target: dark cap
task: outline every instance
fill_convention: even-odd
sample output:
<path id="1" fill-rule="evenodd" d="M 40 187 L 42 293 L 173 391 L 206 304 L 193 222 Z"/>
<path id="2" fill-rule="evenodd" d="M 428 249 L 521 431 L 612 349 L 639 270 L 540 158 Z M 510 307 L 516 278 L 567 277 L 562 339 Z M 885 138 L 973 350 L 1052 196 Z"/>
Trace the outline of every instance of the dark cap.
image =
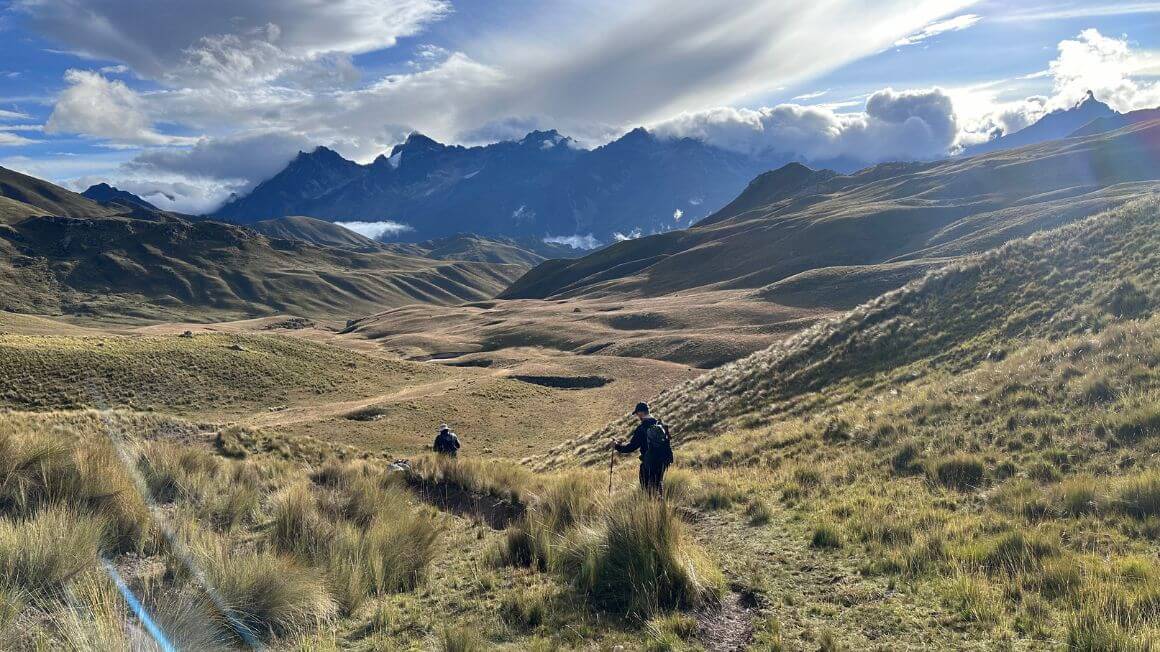
<path id="1" fill-rule="evenodd" d="M 644 402 L 639 402 L 635 407 L 631 414 L 631 415 L 635 415 L 639 413 L 649 413 L 650 409 L 648 404 Z"/>

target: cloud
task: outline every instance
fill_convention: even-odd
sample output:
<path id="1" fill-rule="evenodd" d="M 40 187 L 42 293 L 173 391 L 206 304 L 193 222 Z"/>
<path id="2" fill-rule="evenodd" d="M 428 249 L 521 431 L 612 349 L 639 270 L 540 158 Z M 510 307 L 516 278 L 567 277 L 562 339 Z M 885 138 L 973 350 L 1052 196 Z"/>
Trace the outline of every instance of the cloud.
<path id="1" fill-rule="evenodd" d="M 38 141 L 21 136 L 17 134 L 4 131 L 0 131 L 0 146 L 7 147 L 14 147 L 28 145 L 36 143 Z"/>
<path id="2" fill-rule="evenodd" d="M 801 95 L 795 96 L 790 99 L 800 101 L 814 99 L 825 95 L 829 92 L 828 88 L 827 90 L 817 91 L 806 93 Z"/>
<path id="3" fill-rule="evenodd" d="M 549 244 L 559 244 L 568 246 L 574 249 L 588 250 L 597 249 L 603 244 L 590 233 L 584 235 L 578 234 L 567 236 L 547 236 L 543 238 L 543 242 Z"/>
<path id="4" fill-rule="evenodd" d="M 653 124 L 650 129 L 659 136 L 690 137 L 731 150 L 752 154 L 775 153 L 798 155 L 812 161 L 824 161 L 843 157 L 868 163 L 890 160 L 909 160 L 940 157 L 953 145 L 958 129 L 952 99 L 941 89 L 899 92 L 888 88 L 874 93 L 867 99 L 863 113 L 839 114 L 825 108 L 786 104 L 753 110 L 721 107 L 698 112 L 684 113 L 674 118 Z"/>
<path id="5" fill-rule="evenodd" d="M 959 146 L 967 146 L 1017 131 L 1035 122 L 1049 112 L 1069 109 L 1085 99 L 1089 89 L 1100 100 L 1121 112 L 1160 106 L 1160 82 L 1152 81 L 1160 71 L 1160 61 L 1154 53 L 1134 51 L 1126 37 L 1108 37 L 1093 28 L 1080 32 L 1075 38 L 1059 41 L 1057 55 L 1044 70 L 1018 77 L 1014 80 L 1001 80 L 948 91 L 953 98 L 960 125 Z M 1000 99 L 1011 94 L 1009 86 L 1019 87 L 1023 80 L 1049 78 L 1053 81 L 1051 95 L 1038 95 L 1012 100 Z"/>
<path id="6" fill-rule="evenodd" d="M 1074 39 L 1059 42 L 1057 57 L 1049 64 L 1048 71 L 1053 79 L 1054 93 L 1048 105 L 1048 109 L 1067 108 L 1082 100 L 1089 89 L 1100 99 L 1121 112 L 1160 105 L 1160 83 L 1135 80 L 1134 75 L 1154 75 L 1160 71 L 1160 61 L 1154 54 L 1133 52 L 1127 39 L 1105 36 L 1095 29 L 1085 29 Z"/>
<path id="7" fill-rule="evenodd" d="M 1005 11 L 997 14 L 993 20 L 1005 22 L 1035 22 L 1081 18 L 1091 18 L 1141 14 L 1160 13 L 1160 2 L 1126 2 L 1118 1 L 1104 4 L 1089 2 L 1068 5 L 1055 2 Z"/>
<path id="8" fill-rule="evenodd" d="M 31 116 L 20 112 L 0 109 L 0 121 L 19 120 L 24 120 L 31 119 Z"/>
<path id="9" fill-rule="evenodd" d="M 188 181 L 179 177 L 169 177 L 164 179 L 150 178 L 140 178 L 126 175 L 122 172 L 114 175 L 87 175 L 72 179 L 65 185 L 79 192 L 97 183 L 106 182 L 120 189 L 137 195 L 161 209 L 190 214 L 200 214 L 211 211 L 221 203 L 221 198 L 228 195 L 233 188 L 228 183 L 206 180 Z"/>
<path id="10" fill-rule="evenodd" d="M 380 240 L 385 238 L 394 237 L 400 234 L 414 230 L 408 225 L 392 221 L 378 221 L 374 222 L 352 221 L 350 222 L 335 222 L 335 224 L 374 240 Z"/>
<path id="11" fill-rule="evenodd" d="M 79 53 L 94 58 L 121 62 L 147 78 L 180 85 L 245 78 L 268 79 L 295 67 L 333 53 L 359 54 L 393 46 L 399 38 L 415 34 L 427 24 L 448 14 L 451 5 L 443 0 L 393 0 L 387 3 L 368 0 L 331 0 L 323 4 L 313 0 L 200 0 L 196 2 L 158 2 L 154 0 L 16 0 L 14 6 L 35 30 Z"/>
<path id="12" fill-rule="evenodd" d="M 228 180 L 239 182 L 232 186 L 233 191 L 246 190 L 277 173 L 300 151 L 310 151 L 316 145 L 302 135 L 283 132 L 253 132 L 213 139 L 203 138 L 189 149 L 159 148 L 144 151 L 124 166 L 127 171 L 140 174 L 173 175 L 203 179 Z"/>
<path id="13" fill-rule="evenodd" d="M 45 126 L 45 132 L 50 134 L 76 133 L 91 137 L 107 139 L 120 144 L 153 145 L 190 143 L 192 139 L 164 135 L 154 130 L 142 98 L 119 80 L 110 80 L 92 71 L 70 69 L 65 74 L 65 80 L 69 85 L 60 95 Z"/>
<path id="14" fill-rule="evenodd" d="M 915 44 L 944 33 L 965 30 L 979 22 L 983 18 L 976 14 L 963 14 L 951 18 L 930 23 L 918 31 L 895 41 L 893 45 L 897 47 L 902 47 Z"/>
<path id="15" fill-rule="evenodd" d="M 736 101 L 783 85 L 808 79 L 890 45 L 898 38 L 967 5 L 968 1 L 941 2 L 889 0 L 877 3 L 743 0 L 731 3 L 729 11 L 722 11 L 718 5 L 694 0 L 654 0 L 633 4 L 608 18 L 599 28 L 580 20 L 571 31 L 552 31 L 549 42 L 533 40 L 523 32 L 494 48 L 502 54 L 487 62 L 509 74 L 513 82 L 489 101 L 520 108 L 526 113 L 551 115 L 559 121 L 587 121 L 621 126 L 659 120 L 676 113 Z M 485 110 L 496 109 L 485 101 Z"/>
<path id="16" fill-rule="evenodd" d="M 614 232 L 612 235 L 615 241 L 619 242 L 637 239 L 643 236 L 642 230 L 638 227 L 633 229 L 628 233 Z"/>

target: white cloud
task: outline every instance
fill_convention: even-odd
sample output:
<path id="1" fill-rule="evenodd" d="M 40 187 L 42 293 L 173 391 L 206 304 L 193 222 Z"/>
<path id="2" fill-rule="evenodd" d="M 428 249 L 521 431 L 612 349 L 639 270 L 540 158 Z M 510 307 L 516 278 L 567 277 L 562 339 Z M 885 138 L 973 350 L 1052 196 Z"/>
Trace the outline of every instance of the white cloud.
<path id="1" fill-rule="evenodd" d="M 954 141 L 958 130 L 953 104 L 949 96 L 938 88 L 929 90 L 897 92 L 891 89 L 880 90 L 868 97 L 863 113 L 839 114 L 825 108 L 786 104 L 754 110 L 723 107 L 685 114 L 651 125 L 655 134 L 676 137 L 692 137 L 724 148 L 753 154 L 775 152 L 802 156 L 809 160 L 820 161 L 842 157 L 869 163 L 887 160 L 909 160 L 938 157 L 945 154 Z"/>
<path id="2" fill-rule="evenodd" d="M 1030 21 L 1035 22 L 1081 18 L 1090 18 L 1142 14 L 1160 13 L 1160 2 L 1125 2 L 1117 0 L 1109 3 L 1085 2 L 1068 4 L 1057 2 L 1038 5 L 1031 5 L 995 14 L 994 20 L 1006 22 Z"/>
<path id="3" fill-rule="evenodd" d="M 7 147 L 14 147 L 28 145 L 36 143 L 37 141 L 21 136 L 17 134 L 4 131 L 0 131 L 0 146 Z"/>
<path id="4" fill-rule="evenodd" d="M 952 97 L 961 128 L 957 145 L 966 146 L 1017 131 L 1033 123 L 1051 111 L 1069 109 L 1085 99 L 1089 89 L 1100 100 L 1121 112 L 1160 106 L 1160 82 L 1147 80 L 1160 74 L 1160 62 L 1154 52 L 1133 50 L 1126 37 L 1118 38 L 1105 36 L 1095 29 L 1081 31 L 1074 39 L 1065 39 L 1058 44 L 1057 55 L 1045 70 L 1018 77 L 1014 80 L 1001 80 L 947 91 Z M 1053 92 L 1047 96 L 1031 96 L 1020 99 L 1002 99 L 1011 95 L 1010 86 L 1020 87 L 1022 80 L 1051 78 Z"/>
<path id="5" fill-rule="evenodd" d="M 199 0 L 195 2 L 160 2 L 153 0 L 17 0 L 14 5 L 34 29 L 83 55 L 123 63 L 147 78 L 179 84 L 201 83 L 252 76 L 261 80 L 330 54 L 359 54 L 393 46 L 400 37 L 412 35 L 451 10 L 445 0 L 330 0 L 322 4 L 314 0 Z"/>
<path id="6" fill-rule="evenodd" d="M 0 121 L 21 120 L 32 119 L 29 115 L 19 112 L 0 109 Z"/>
<path id="7" fill-rule="evenodd" d="M 947 32 L 959 31 L 967 29 L 979 22 L 983 18 L 976 14 L 963 14 L 947 19 L 933 22 L 925 26 L 920 30 L 895 41 L 893 45 L 897 47 L 912 45 Z"/>
<path id="8" fill-rule="evenodd" d="M 590 233 L 585 235 L 577 234 L 569 236 L 548 236 L 543 238 L 543 242 L 549 244 L 561 244 L 575 249 L 588 250 L 600 248 L 603 244 Z"/>
<path id="9" fill-rule="evenodd" d="M 126 170 L 138 174 L 171 175 L 188 178 L 231 181 L 230 191 L 244 191 L 278 172 L 300 151 L 311 151 L 316 144 L 302 135 L 280 132 L 252 132 L 214 139 L 201 139 L 193 147 L 185 149 L 161 148 L 146 150 L 125 165 Z"/>
<path id="10" fill-rule="evenodd" d="M 642 230 L 638 227 L 626 234 L 619 232 L 615 232 L 612 234 L 614 239 L 618 242 L 637 239 L 643 236 Z"/>
<path id="11" fill-rule="evenodd" d="M 1105 36 L 1095 29 L 1085 29 L 1074 39 L 1062 40 L 1058 46 L 1058 57 L 1050 63 L 1048 69 L 1054 82 L 1054 95 L 1049 103 L 1049 109 L 1067 108 L 1082 100 L 1090 89 L 1100 99 L 1121 112 L 1160 105 L 1160 82 L 1137 81 L 1133 76 L 1160 72 L 1160 61 L 1153 52 L 1133 52 L 1127 39 Z"/>
<path id="12" fill-rule="evenodd" d="M 154 130 L 142 98 L 119 80 L 110 80 L 95 72 L 72 69 L 66 72 L 65 80 L 69 85 L 61 94 L 45 126 L 46 134 L 77 133 L 87 136 L 106 139 L 123 144 L 153 145 L 190 143 L 192 139 L 164 135 Z"/>
<path id="13" fill-rule="evenodd" d="M 674 210 L 673 217 L 674 222 L 680 222 L 685 212 L 678 208 Z"/>
<path id="14" fill-rule="evenodd" d="M 828 88 L 827 90 L 816 91 L 795 96 L 790 99 L 798 101 L 803 101 L 817 98 L 825 95 L 829 92 Z"/>
<path id="15" fill-rule="evenodd" d="M 369 238 L 376 240 L 393 237 L 414 229 L 408 225 L 392 221 L 379 221 L 373 222 L 351 221 L 349 222 L 334 222 L 338 225 Z"/>

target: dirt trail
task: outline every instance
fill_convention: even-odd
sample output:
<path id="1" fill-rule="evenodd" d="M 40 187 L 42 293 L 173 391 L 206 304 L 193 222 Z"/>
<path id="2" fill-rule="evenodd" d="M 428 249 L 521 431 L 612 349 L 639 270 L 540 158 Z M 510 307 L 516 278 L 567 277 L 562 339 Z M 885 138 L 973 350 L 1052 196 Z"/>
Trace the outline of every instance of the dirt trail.
<path id="1" fill-rule="evenodd" d="M 747 649 L 753 637 L 754 627 L 755 604 L 751 598 L 735 591 L 730 591 L 722 599 L 719 605 L 697 613 L 698 635 L 707 652 L 737 652 Z"/>

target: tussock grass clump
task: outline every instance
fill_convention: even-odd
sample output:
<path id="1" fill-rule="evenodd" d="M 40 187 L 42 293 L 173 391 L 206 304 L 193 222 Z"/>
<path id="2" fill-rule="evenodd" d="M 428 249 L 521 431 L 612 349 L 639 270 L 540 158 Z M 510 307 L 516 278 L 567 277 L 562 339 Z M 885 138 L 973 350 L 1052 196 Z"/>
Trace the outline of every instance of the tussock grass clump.
<path id="1" fill-rule="evenodd" d="M 593 605 L 605 610 L 626 615 L 648 615 L 665 609 L 697 607 L 719 597 L 723 589 L 723 576 L 696 544 L 687 538 L 682 524 L 663 501 L 633 500 L 612 505 L 598 527 L 572 529 L 561 546 L 558 567 Z"/>
<path id="2" fill-rule="evenodd" d="M 78 574 L 95 567 L 102 540 L 105 536 L 106 524 L 97 518 L 78 513 L 66 507 L 53 506 L 44 508 L 32 516 L 20 520 L 0 519 L 0 586 L 26 593 L 35 598 L 49 598 L 59 596 L 67 581 Z"/>
<path id="3" fill-rule="evenodd" d="M 703 484 L 696 474 L 686 469 L 676 468 L 669 471 L 665 474 L 663 492 L 666 499 L 671 502 L 685 504 L 692 504 L 703 492 Z"/>
<path id="4" fill-rule="evenodd" d="M 1114 502 L 1117 509 L 1124 513 L 1136 518 L 1141 519 L 1160 516 L 1160 469 L 1154 469 L 1134 476 L 1130 476 L 1121 481 L 1115 493 Z"/>
<path id="5" fill-rule="evenodd" d="M 969 565 L 982 568 L 990 572 L 1016 573 L 1041 568 L 1043 558 L 1056 556 L 1061 552 L 1058 539 L 1054 539 L 1043 533 L 1018 530 L 1002 534 L 990 539 L 967 544 L 956 555 L 960 560 Z"/>
<path id="6" fill-rule="evenodd" d="M 815 548 L 829 549 L 840 548 L 843 544 L 843 539 L 841 533 L 834 525 L 827 523 L 822 523 L 815 526 L 811 538 L 810 545 Z"/>
<path id="7" fill-rule="evenodd" d="M 499 608 L 500 617 L 509 626 L 518 631 L 528 631 L 540 626 L 545 622 L 549 608 L 549 597 L 543 589 L 530 589 L 510 592 L 502 597 Z"/>
<path id="8" fill-rule="evenodd" d="M 325 519 L 318 509 L 317 502 L 307 486 L 298 483 L 286 490 L 275 499 L 268 537 L 272 547 L 282 552 L 300 555 L 312 560 L 322 558 L 329 549 L 335 537 L 335 529 L 332 523 Z"/>
<path id="9" fill-rule="evenodd" d="M 773 515 L 772 511 L 768 504 L 763 500 L 756 498 L 747 505 L 746 512 L 747 522 L 752 526 L 760 526 L 769 523 Z"/>
<path id="10" fill-rule="evenodd" d="M 0 430 L 0 510 L 19 515 L 33 514 L 43 506 L 55 504 L 67 505 L 78 513 L 96 516 L 104 520 L 106 525 L 102 546 L 117 551 L 139 548 L 150 543 L 152 528 L 148 510 L 135 485 L 123 468 L 123 463 L 108 441 L 102 440 L 82 443 L 64 438 L 60 439 Z"/>
<path id="11" fill-rule="evenodd" d="M 1119 440 L 1130 443 L 1139 442 L 1148 437 L 1160 436 L 1160 402 L 1138 407 L 1114 415 L 1109 419 L 1107 427 Z"/>
<path id="12" fill-rule="evenodd" d="M 1091 476 L 1074 476 L 1066 479 L 1052 490 L 1053 500 L 1059 513 L 1076 518 L 1096 511 L 1100 508 L 1101 494 L 1097 480 Z"/>
<path id="13" fill-rule="evenodd" d="M 325 568 L 329 585 L 343 613 L 353 612 L 368 596 L 411 590 L 419 585 L 434 556 L 439 530 L 429 519 L 412 511 L 400 481 L 361 462 L 326 465 L 312 476 L 316 487 L 303 483 L 291 486 L 275 499 L 267 540 L 275 550 L 294 555 L 304 562 Z"/>
<path id="14" fill-rule="evenodd" d="M 224 629 L 243 627 L 249 635 L 260 639 L 299 634 L 330 620 L 337 614 L 338 607 L 328 588 L 325 578 L 319 570 L 297 563 L 288 557 L 267 553 L 230 551 L 220 548 L 201 556 L 209 585 L 223 601 L 230 622 L 221 623 Z"/>
<path id="15" fill-rule="evenodd" d="M 983 460 L 975 455 L 959 454 L 946 457 L 933 461 L 928 468 L 928 474 L 931 479 L 941 485 L 957 490 L 964 491 L 976 489 L 982 486 L 985 479 L 985 466 Z"/>
<path id="16" fill-rule="evenodd" d="M 483 652 L 486 648 L 479 634 L 474 629 L 444 625 L 439 631 L 437 642 L 440 652 Z"/>
<path id="17" fill-rule="evenodd" d="M 554 571 L 568 581 L 589 603 L 601 610 L 624 615 L 647 616 L 666 609 L 695 607 L 718 598 L 723 589 L 723 576 L 696 543 L 687 536 L 684 525 L 663 500 L 643 500 L 636 494 L 611 504 L 597 498 L 597 480 L 591 475 L 569 474 L 547 487 L 540 501 L 533 504 L 523 518 L 509 530 L 497 553 L 497 562 Z"/>
<path id="18" fill-rule="evenodd" d="M 473 493 L 493 496 L 517 504 L 524 503 L 527 495 L 535 489 L 532 476 L 526 468 L 518 464 L 495 461 L 483 461 L 476 459 L 464 459 L 430 455 L 420 457 L 412 461 L 413 476 L 429 487 L 449 486 Z"/>
<path id="19" fill-rule="evenodd" d="M 399 522 L 392 522 L 382 519 L 374 521 L 361 537 L 360 554 L 368 574 L 370 585 L 377 594 L 410 590 L 417 586 L 435 554 L 434 545 L 438 536 L 438 530 L 428 519 L 416 517 Z"/>

